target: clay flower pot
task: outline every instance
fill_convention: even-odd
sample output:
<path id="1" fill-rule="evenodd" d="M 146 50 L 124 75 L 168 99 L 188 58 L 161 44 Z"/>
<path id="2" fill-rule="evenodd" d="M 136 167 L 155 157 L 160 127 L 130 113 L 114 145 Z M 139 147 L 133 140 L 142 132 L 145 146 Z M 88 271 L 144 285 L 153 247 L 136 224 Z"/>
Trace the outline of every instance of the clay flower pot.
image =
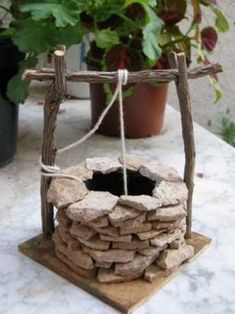
<path id="1" fill-rule="evenodd" d="M 155 86 L 145 83 L 139 83 L 134 86 L 132 95 L 124 98 L 124 113 L 125 133 L 127 138 L 139 138 L 148 137 L 159 134 L 161 132 L 164 120 L 164 116 L 168 90 L 168 86 L 167 84 Z M 106 105 L 106 95 L 102 85 L 92 84 L 90 85 L 91 101 L 92 126 L 96 122 Z M 119 113 L 118 103 L 116 102 L 108 113 L 99 129 L 99 133 L 110 136 L 119 136 L 120 132 Z"/>

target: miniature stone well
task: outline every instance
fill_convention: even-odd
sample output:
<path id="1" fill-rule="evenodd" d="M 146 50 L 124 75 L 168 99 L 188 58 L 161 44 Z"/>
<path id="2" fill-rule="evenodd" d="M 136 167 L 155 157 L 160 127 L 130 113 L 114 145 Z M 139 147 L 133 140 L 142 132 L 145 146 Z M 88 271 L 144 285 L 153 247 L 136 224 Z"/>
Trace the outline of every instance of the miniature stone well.
<path id="1" fill-rule="evenodd" d="M 82 182 L 64 178 L 57 178 L 53 179 L 47 194 L 47 199 L 58 209 L 56 216 L 58 223 L 52 238 L 55 244 L 55 250 L 58 258 L 75 272 L 88 278 L 97 277 L 98 282 L 106 283 L 130 281 L 142 276 L 149 281 L 155 279 L 161 271 L 168 273 L 174 270 L 184 262 L 193 256 L 195 250 L 191 245 L 187 245 L 185 240 L 186 224 L 186 204 L 188 193 L 186 186 L 174 168 L 145 160 L 135 156 L 127 156 L 128 182 L 128 196 L 123 195 L 122 174 L 122 164 L 117 161 L 113 161 L 106 158 L 99 158 L 87 159 L 84 166 L 80 165 L 68 168 L 63 172 L 78 176 Z"/>
<path id="2" fill-rule="evenodd" d="M 71 144 L 57 151 L 55 131 L 58 111 L 66 92 L 66 81 L 97 83 L 115 83 L 119 88 L 119 99 L 122 100 L 120 72 L 95 72 L 91 71 L 79 72 L 67 71 L 65 61 L 65 47 L 59 47 L 54 53 L 54 61 L 55 69 L 27 70 L 24 74 L 25 80 L 52 81 L 45 100 L 43 139 L 41 158 L 42 173 L 41 182 L 41 203 L 42 233 L 18 246 L 21 252 L 121 311 L 125 313 L 129 313 L 162 287 L 208 246 L 211 241 L 208 237 L 192 231 L 192 208 L 195 160 L 195 146 L 188 79 L 194 79 L 223 71 L 221 65 L 214 64 L 188 69 L 184 54 L 169 54 L 170 70 L 152 70 L 129 72 L 124 81 L 129 84 L 141 82 L 175 82 L 180 108 L 185 160 L 184 175 L 182 180 L 175 169 L 134 156 L 126 156 L 123 149 L 124 162 L 127 166 L 128 193 L 126 193 L 126 168 L 122 163 L 122 159 L 111 161 L 106 158 L 87 159 L 84 165 L 79 165 L 54 173 L 57 155 L 75 144 Z M 122 180 L 122 169 L 124 176 L 124 186 Z M 59 223 L 55 225 L 55 215 Z M 123 133 L 121 128 L 123 146 Z M 119 106 L 123 109 L 120 101 Z"/>

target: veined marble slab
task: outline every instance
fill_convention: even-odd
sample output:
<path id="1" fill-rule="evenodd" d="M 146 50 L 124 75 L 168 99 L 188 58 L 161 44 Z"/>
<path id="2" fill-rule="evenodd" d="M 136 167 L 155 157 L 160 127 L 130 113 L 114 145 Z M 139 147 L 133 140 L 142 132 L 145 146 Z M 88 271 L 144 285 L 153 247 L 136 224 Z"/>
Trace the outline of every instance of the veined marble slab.
<path id="1" fill-rule="evenodd" d="M 48 270 L 19 253 L 17 249 L 18 244 L 40 233 L 39 172 L 38 159 L 40 152 L 42 128 L 42 106 L 37 105 L 38 98 L 33 97 L 20 107 L 20 117 L 18 151 L 14 162 L 0 170 L 0 308 L 0 314 L 88 314 L 110 314 L 118 312 L 107 305 Z M 231 314 L 235 312 L 235 150 L 214 135 L 199 126 L 195 125 L 197 156 L 196 173 L 204 174 L 195 178 L 194 210 L 193 219 L 193 230 L 213 238 L 213 242 L 209 249 L 191 264 L 189 268 L 178 276 L 134 313 L 137 314 Z M 144 139 L 126 141 L 128 154 L 144 155 L 175 168 L 182 174 L 184 165 L 184 156 L 179 113 L 168 106 L 166 116 L 164 130 L 160 136 Z M 72 100 L 63 104 L 61 108 L 66 110 L 59 115 L 58 128 L 58 143 L 60 147 L 72 142 L 86 133 L 90 124 L 90 115 L 88 101 L 76 101 Z M 121 144 L 119 139 L 105 137 L 100 135 L 95 135 L 84 144 L 63 156 L 59 158 L 57 164 L 63 167 L 74 165 L 88 157 L 104 156 L 115 157 L 120 155 Z"/>

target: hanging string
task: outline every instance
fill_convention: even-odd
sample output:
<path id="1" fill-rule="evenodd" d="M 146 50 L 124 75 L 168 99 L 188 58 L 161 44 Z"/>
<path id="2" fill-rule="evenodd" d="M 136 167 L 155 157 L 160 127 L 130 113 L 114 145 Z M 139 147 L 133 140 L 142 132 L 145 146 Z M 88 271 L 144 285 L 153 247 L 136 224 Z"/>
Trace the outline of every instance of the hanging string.
<path id="1" fill-rule="evenodd" d="M 65 147 L 58 150 L 57 153 L 59 155 L 65 152 L 78 146 L 84 142 L 94 134 L 98 129 L 105 117 L 116 100 L 119 95 L 119 106 L 120 128 L 120 132 L 122 149 L 123 165 L 123 172 L 124 192 L 126 196 L 128 194 L 127 183 L 126 155 L 125 140 L 124 116 L 123 113 L 123 104 L 122 85 L 126 85 L 128 80 L 128 71 L 125 69 L 121 70 L 118 70 L 118 81 L 117 86 L 110 102 L 105 108 L 101 114 L 99 118 L 91 130 L 87 133 L 79 140 Z M 57 165 L 52 166 L 46 165 L 42 162 L 42 158 L 40 156 L 39 162 L 41 169 L 41 175 L 48 177 L 61 177 L 68 178 L 80 181 L 82 180 L 78 177 L 64 173 L 62 173 L 60 167 L 56 166 Z"/>

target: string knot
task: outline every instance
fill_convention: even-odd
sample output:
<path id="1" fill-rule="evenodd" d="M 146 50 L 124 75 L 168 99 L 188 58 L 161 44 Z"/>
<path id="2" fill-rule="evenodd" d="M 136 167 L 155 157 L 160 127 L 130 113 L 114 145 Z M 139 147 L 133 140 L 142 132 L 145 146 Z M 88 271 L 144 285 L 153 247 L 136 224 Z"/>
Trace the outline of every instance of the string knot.
<path id="1" fill-rule="evenodd" d="M 128 70 L 126 69 L 119 69 L 118 72 L 118 80 L 119 84 L 123 85 L 124 87 L 127 84 L 128 80 Z"/>

